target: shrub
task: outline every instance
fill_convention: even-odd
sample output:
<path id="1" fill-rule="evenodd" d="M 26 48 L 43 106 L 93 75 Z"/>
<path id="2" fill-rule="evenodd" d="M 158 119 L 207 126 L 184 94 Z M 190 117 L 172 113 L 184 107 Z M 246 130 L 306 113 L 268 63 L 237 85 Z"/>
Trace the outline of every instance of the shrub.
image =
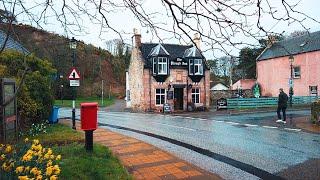
<path id="1" fill-rule="evenodd" d="M 320 116 L 319 118 L 320 114 L 320 100 L 318 100 L 314 102 L 311 104 L 311 119 L 313 123 L 317 123 L 317 120 L 320 125 Z"/>
<path id="2" fill-rule="evenodd" d="M 8 144 L 0 144 L 0 166 L 1 164 L 0 173 L 0 179 L 39 179 L 37 180 L 46 179 L 57 179 L 61 171 L 61 170 L 58 164 L 61 159 L 61 155 L 54 155 L 54 154 L 51 148 L 45 148 L 40 144 L 39 140 L 35 139 L 31 143 L 27 137 L 24 144 L 16 147 L 12 146 Z"/>
<path id="3" fill-rule="evenodd" d="M 47 60 L 43 60 L 38 58 L 33 55 L 24 56 L 24 55 L 18 52 L 10 50 L 5 50 L 0 55 L 0 77 L 15 78 L 18 85 L 20 81 L 25 68 L 25 65 L 30 68 L 25 78 L 24 83 L 19 92 L 17 97 L 18 111 L 22 121 L 21 124 L 28 125 L 42 121 L 48 119 L 49 115 L 51 111 L 54 100 L 53 91 L 52 78 L 56 71 L 51 64 Z"/>

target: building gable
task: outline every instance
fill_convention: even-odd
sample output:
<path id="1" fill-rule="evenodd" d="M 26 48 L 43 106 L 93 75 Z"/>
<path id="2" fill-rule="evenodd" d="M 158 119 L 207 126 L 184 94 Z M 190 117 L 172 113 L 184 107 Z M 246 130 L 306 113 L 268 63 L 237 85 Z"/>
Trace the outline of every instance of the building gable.
<path id="1" fill-rule="evenodd" d="M 7 34 L 0 30 L 0 48 L 2 48 L 5 43 L 5 49 L 12 49 L 20 52 L 24 54 L 29 54 L 30 52 L 19 43 L 13 39 L 9 36 L 6 42 Z"/>
<path id="2" fill-rule="evenodd" d="M 275 43 L 270 47 L 268 47 L 258 56 L 257 61 L 269 59 L 286 56 L 294 55 L 309 52 L 316 51 L 320 50 L 320 31 L 319 31 L 301 36 L 296 37 L 283 40 Z"/>

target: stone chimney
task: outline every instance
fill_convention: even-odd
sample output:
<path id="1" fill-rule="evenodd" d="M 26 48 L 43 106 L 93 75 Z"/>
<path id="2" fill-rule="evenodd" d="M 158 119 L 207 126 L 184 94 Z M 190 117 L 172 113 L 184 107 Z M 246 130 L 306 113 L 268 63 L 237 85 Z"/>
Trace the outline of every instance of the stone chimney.
<path id="1" fill-rule="evenodd" d="M 277 40 L 275 36 L 273 35 L 269 35 L 267 41 L 267 47 L 270 48 L 276 41 L 277 43 Z"/>
<path id="2" fill-rule="evenodd" d="M 195 33 L 194 36 L 193 40 L 195 44 L 198 49 L 202 49 L 200 47 L 200 37 L 198 33 Z"/>
<path id="3" fill-rule="evenodd" d="M 132 29 L 134 30 L 134 43 L 135 41 L 134 47 L 141 47 L 141 35 L 136 28 Z"/>

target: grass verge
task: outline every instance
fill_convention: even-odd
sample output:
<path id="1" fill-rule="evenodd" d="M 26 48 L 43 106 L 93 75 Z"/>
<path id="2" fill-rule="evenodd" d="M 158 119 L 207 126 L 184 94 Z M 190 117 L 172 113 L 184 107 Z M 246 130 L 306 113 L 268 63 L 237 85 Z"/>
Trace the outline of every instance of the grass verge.
<path id="1" fill-rule="evenodd" d="M 76 105 L 76 107 L 80 107 L 80 103 L 85 102 L 97 102 L 100 107 L 104 107 L 112 105 L 114 102 L 114 98 L 104 98 L 103 105 L 102 103 L 102 99 L 98 97 L 79 97 L 81 98 L 77 98 L 75 103 Z M 64 107 L 72 107 L 72 100 L 55 100 L 54 104 L 55 106 Z"/>
<path id="2" fill-rule="evenodd" d="M 106 147 L 102 145 L 98 144 L 94 144 L 94 148 L 93 152 L 86 152 L 84 145 L 84 134 L 80 132 L 72 130 L 71 128 L 65 125 L 59 124 L 50 125 L 47 129 L 47 133 L 32 137 L 32 139 L 39 139 L 42 144 L 46 147 L 52 147 L 54 154 L 61 154 L 62 158 L 60 164 L 61 169 L 61 173 L 59 179 L 75 180 L 82 179 L 80 180 L 99 179 L 132 179 L 131 175 L 129 174 L 116 157 L 112 155 L 111 151 Z"/>

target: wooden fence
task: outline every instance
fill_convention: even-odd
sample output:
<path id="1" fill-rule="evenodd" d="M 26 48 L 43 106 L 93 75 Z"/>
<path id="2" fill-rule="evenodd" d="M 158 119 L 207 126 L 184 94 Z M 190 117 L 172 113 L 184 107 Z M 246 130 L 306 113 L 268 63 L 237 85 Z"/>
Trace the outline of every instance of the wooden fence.
<path id="1" fill-rule="evenodd" d="M 227 99 L 227 108 L 230 109 L 240 109 L 259 108 L 273 107 L 277 106 L 278 98 L 276 97 L 272 97 L 270 98 L 237 98 Z M 303 105 L 310 104 L 319 98 L 316 96 L 293 96 L 292 103 L 294 105 Z"/>

